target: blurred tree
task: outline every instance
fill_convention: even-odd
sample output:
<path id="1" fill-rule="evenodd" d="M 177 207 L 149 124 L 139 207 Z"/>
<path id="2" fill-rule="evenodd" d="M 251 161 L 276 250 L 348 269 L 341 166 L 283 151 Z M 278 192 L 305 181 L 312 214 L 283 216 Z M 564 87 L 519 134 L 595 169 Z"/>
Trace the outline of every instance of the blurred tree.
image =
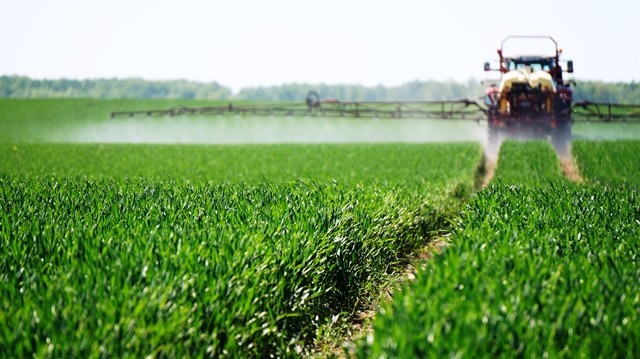
<path id="1" fill-rule="evenodd" d="M 119 79 L 73 80 L 66 79 L 52 80 L 36 80 L 20 76 L 0 76 L 0 97 L 78 97 L 101 98 L 192 98 L 225 99 L 233 97 L 230 89 L 215 82 L 209 83 L 201 83 L 182 80 L 166 81 L 147 81 L 139 78 Z"/>
<path id="2" fill-rule="evenodd" d="M 322 98 L 335 98 L 346 101 L 352 100 L 435 100 L 478 99 L 483 93 L 485 86 L 478 81 L 470 79 L 464 83 L 449 81 L 412 81 L 399 86 L 387 87 L 381 85 L 370 87 L 359 85 L 339 84 L 335 85 L 290 83 L 277 86 L 244 88 L 234 97 L 230 89 L 215 82 L 201 83 L 183 80 L 163 81 L 149 81 L 138 78 L 120 79 L 72 80 L 67 79 L 53 80 L 36 80 L 20 76 L 0 76 L 0 97 L 77 97 L 100 98 L 142 98 L 146 99 L 163 98 L 206 99 L 216 100 L 237 99 L 272 101 L 303 101 L 311 90 L 317 91 Z M 573 88 L 576 101 L 585 101 L 639 104 L 640 100 L 640 87 L 637 82 L 623 83 L 608 83 L 597 81 L 581 81 Z"/>

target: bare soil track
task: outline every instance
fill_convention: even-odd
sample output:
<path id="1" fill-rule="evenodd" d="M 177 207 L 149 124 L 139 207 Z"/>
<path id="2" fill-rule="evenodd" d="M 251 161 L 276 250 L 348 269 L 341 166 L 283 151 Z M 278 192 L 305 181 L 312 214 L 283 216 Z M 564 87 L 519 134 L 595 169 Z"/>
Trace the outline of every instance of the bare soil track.
<path id="1" fill-rule="evenodd" d="M 569 154 L 568 156 L 560 157 L 559 158 L 562 170 L 566 178 L 571 181 L 578 183 L 583 183 L 584 181 L 579 172 L 578 167 L 573 157 Z"/>
<path id="2" fill-rule="evenodd" d="M 484 167 L 484 174 L 482 180 L 480 184 L 480 189 L 487 187 L 492 179 L 494 177 L 497 165 L 497 160 L 493 159 L 486 158 L 485 160 Z"/>

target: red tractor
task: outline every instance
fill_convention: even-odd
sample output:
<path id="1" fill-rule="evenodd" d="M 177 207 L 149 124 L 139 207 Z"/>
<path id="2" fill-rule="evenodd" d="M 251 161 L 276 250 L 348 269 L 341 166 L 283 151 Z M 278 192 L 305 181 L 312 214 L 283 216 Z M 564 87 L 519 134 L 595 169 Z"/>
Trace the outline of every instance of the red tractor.
<path id="1" fill-rule="evenodd" d="M 558 49 L 557 42 L 550 36 L 509 36 L 503 40 L 501 47 L 497 52 L 499 56 L 499 69 L 492 69 L 488 61 L 484 65 L 484 71 L 498 71 L 502 74 L 499 84 L 492 84 L 486 91 L 484 101 L 487 106 L 487 116 L 489 131 L 489 146 L 498 149 L 501 137 L 530 138 L 545 138 L 549 136 L 559 153 L 567 151 L 571 135 L 571 125 L 572 91 L 568 83 L 563 80 L 563 71 L 573 73 L 573 61 L 566 61 L 566 69 L 562 69 L 560 57 L 562 50 Z M 554 52 L 547 54 L 506 54 L 504 49 L 506 43 L 526 39 L 531 39 L 547 41 L 553 44 Z"/>

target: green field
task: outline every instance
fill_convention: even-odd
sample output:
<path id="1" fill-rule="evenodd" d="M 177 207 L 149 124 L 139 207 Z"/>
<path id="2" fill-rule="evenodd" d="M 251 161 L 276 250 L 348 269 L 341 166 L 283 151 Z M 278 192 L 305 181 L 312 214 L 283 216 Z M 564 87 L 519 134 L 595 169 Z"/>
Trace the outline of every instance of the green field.
<path id="1" fill-rule="evenodd" d="M 3 356 L 54 355 L 65 356 L 120 355 L 205 355 L 256 356 L 266 353 L 287 357 L 313 349 L 315 341 L 334 337 L 356 311 L 376 299 L 379 286 L 418 248 L 444 227 L 462 199 L 472 192 L 481 154 L 480 146 L 470 143 L 453 144 L 233 145 L 201 145 L 69 144 L 38 141 L 5 141 L 0 147 L 4 160 L 0 165 L 0 205 L 2 282 L 0 345 Z"/>
<path id="2" fill-rule="evenodd" d="M 559 165 L 547 144 L 506 142 L 501 149 L 496 179 L 491 186 L 471 198 L 451 239 L 451 245 L 419 272 L 416 281 L 404 289 L 391 304 L 382 309 L 375 321 L 373 334 L 357 349 L 360 357 L 635 357 L 640 353 L 640 263 L 637 258 L 640 245 L 640 200 L 637 189 L 640 167 L 637 162 L 629 168 L 627 159 L 617 155 L 638 150 L 638 142 L 597 144 L 579 141 L 574 147 L 580 167 L 586 175 L 587 185 L 578 185 L 562 180 Z M 621 181 L 621 174 L 636 174 L 626 180 L 634 186 L 614 186 Z M 592 161 L 595 157 L 615 159 L 611 161 Z"/>
<path id="3" fill-rule="evenodd" d="M 0 262 L 4 275 L 0 284 L 3 355 L 24 356 L 54 348 L 59 355 L 84 356 L 103 351 L 111 355 L 136 354 L 198 355 L 211 354 L 256 355 L 267 352 L 283 354 L 312 342 L 316 330 L 335 316 L 347 316 L 374 293 L 375 286 L 412 250 L 427 240 L 430 233 L 443 225 L 442 202 L 416 203 L 416 199 L 393 193 L 390 188 L 303 182 L 275 185 L 218 184 L 206 183 L 51 178 L 35 179 L 1 178 L 2 255 Z"/>
<path id="4" fill-rule="evenodd" d="M 640 151 L 640 141 L 635 141 L 626 140 L 622 141 L 588 142 L 587 141 L 575 143 L 573 151 L 574 155 L 580 166 L 583 175 L 589 182 L 599 184 L 621 186 L 636 186 L 640 185 L 640 177 L 638 171 L 639 164 L 637 155 Z"/>
<path id="5" fill-rule="evenodd" d="M 640 267 L 637 256 L 640 236 L 639 163 L 634 160 L 640 141 L 575 141 L 572 150 L 585 184 L 566 181 L 555 153 L 547 142 L 505 142 L 501 149 L 495 178 L 487 189 L 479 190 L 483 168 L 481 146 L 475 142 L 428 143 L 448 132 L 454 141 L 476 137 L 475 123 L 437 129 L 443 122 L 299 118 L 108 118 L 110 110 L 172 107 L 172 101 L 104 100 L 0 100 L 0 328 L 0 356 L 211 356 L 252 357 L 265 355 L 295 357 L 325 350 L 324 346 L 344 340 L 361 311 L 368 309 L 405 270 L 415 254 L 436 237 L 446 238 L 450 245 L 428 262 L 373 318 L 373 331 L 348 348 L 350 354 L 365 357 L 477 357 L 640 356 Z"/>
<path id="6" fill-rule="evenodd" d="M 430 184 L 441 185 L 460 175 L 460 169 L 477 166 L 481 154 L 478 146 L 467 143 L 441 145 L 437 144 L 379 144 L 297 145 L 293 144 L 255 145 L 210 145 L 58 144 L 20 143 L 16 144 L 0 144 L 0 152 L 6 160 L 0 163 L 0 172 L 14 176 L 49 176 L 103 178 L 120 179 L 182 180 L 243 183 L 282 182 L 301 180 L 355 184 L 385 184 L 397 186 L 397 182 L 427 190 Z"/>

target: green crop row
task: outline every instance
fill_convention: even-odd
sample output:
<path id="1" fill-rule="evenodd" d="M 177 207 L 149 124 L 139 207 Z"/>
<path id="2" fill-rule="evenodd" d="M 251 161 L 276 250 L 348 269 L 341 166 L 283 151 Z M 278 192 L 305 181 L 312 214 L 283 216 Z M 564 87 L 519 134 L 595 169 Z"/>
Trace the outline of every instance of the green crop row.
<path id="1" fill-rule="evenodd" d="M 640 152 L 640 141 L 578 141 L 573 144 L 572 152 L 577 161 L 583 176 L 588 182 L 612 185 L 631 185 L 638 186 L 640 183 L 640 162 L 637 157 Z"/>
<path id="2" fill-rule="evenodd" d="M 354 307 L 365 286 L 374 284 L 398 259 L 396 250 L 409 250 L 434 228 L 429 208 L 422 216 L 401 206 L 391 194 L 380 194 L 346 188 L 299 183 L 278 186 L 262 185 L 251 187 L 236 185 L 142 184 L 123 181 L 45 180 L 19 181 L 1 180 L 2 226 L 2 311 L 3 354 L 22 356 L 52 347 L 61 355 L 81 356 L 101 352 L 119 356 L 126 353 L 178 355 L 240 353 L 255 355 L 289 350 L 307 339 L 322 320 Z"/>
<path id="3" fill-rule="evenodd" d="M 505 141 L 501 147 L 495 176 L 498 181 L 511 184 L 543 184 L 551 182 L 561 182 L 565 180 L 558 161 L 558 156 L 548 141 L 533 141 L 527 142 Z"/>
<path id="4" fill-rule="evenodd" d="M 462 215 L 449 247 L 428 263 L 424 271 L 418 272 L 416 280 L 395 297 L 393 303 L 383 308 L 375 320 L 373 334 L 359 345 L 357 355 L 364 357 L 638 357 L 640 353 L 640 229 L 640 196 L 637 189 L 574 184 L 555 180 L 555 170 L 550 173 L 551 180 L 542 179 L 536 184 L 528 179 L 537 176 L 526 168 L 517 184 L 512 177 L 498 181 L 474 196 Z M 524 165 L 503 162 L 501 158 L 516 158 L 529 151 L 530 144 L 514 144 L 502 148 L 499 169 L 503 174 Z M 580 153 L 587 144 L 579 143 L 576 150 Z M 548 160 L 549 155 L 542 151 L 540 155 Z"/>
<path id="5" fill-rule="evenodd" d="M 11 160 L 0 167 L 0 356 L 52 355 L 57 356 L 266 356 L 294 356 L 312 347 L 318 332 L 330 330 L 375 296 L 377 287 L 411 251 L 441 228 L 473 186 L 475 169 L 482 155 L 479 147 L 472 144 L 442 145 L 264 146 L 259 147 L 50 145 L 22 144 L 2 148 Z"/>

